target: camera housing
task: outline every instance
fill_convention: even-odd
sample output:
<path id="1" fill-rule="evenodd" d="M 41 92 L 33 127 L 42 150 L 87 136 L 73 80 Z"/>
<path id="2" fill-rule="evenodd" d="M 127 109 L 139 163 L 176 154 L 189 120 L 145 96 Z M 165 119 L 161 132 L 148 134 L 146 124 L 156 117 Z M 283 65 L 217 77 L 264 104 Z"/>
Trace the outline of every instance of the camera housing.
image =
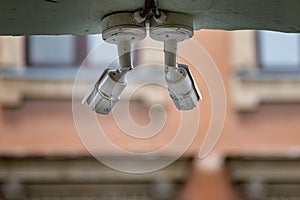
<path id="1" fill-rule="evenodd" d="M 201 93 L 200 93 L 192 75 L 187 65 L 182 64 L 178 64 L 178 67 L 174 68 L 175 67 L 165 67 L 165 79 L 168 86 L 169 94 L 177 109 L 182 110 L 191 110 L 197 106 L 199 100 L 203 100 L 202 99 Z"/>
<path id="2" fill-rule="evenodd" d="M 100 78 L 94 85 L 82 101 L 82 104 L 87 103 L 90 108 L 97 113 L 100 114 L 106 115 L 110 113 L 110 112 L 114 106 L 119 100 L 122 92 L 125 88 L 127 84 L 127 81 L 125 77 L 126 72 L 122 72 L 119 70 L 110 70 L 106 69 Z"/>

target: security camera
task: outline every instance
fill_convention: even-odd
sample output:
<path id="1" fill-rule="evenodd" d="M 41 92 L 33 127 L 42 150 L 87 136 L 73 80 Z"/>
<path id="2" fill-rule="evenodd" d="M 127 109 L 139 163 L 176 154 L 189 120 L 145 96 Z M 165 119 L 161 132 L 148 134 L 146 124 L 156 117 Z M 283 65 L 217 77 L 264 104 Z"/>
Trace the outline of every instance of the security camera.
<path id="1" fill-rule="evenodd" d="M 82 101 L 82 104 L 87 103 L 90 108 L 97 113 L 100 114 L 106 115 L 110 113 L 110 112 L 114 106 L 119 100 L 120 99 L 120 95 L 125 88 L 127 84 L 127 79 L 126 81 L 125 75 L 128 71 L 112 70 L 106 69 L 99 79 L 94 85 L 89 92 Z"/>
<path id="2" fill-rule="evenodd" d="M 180 64 L 179 63 L 178 67 L 170 67 L 166 66 L 165 69 L 165 79 L 168 86 L 168 89 L 171 97 L 177 109 L 182 110 L 190 110 L 196 107 L 198 103 L 198 101 L 202 99 L 201 95 L 194 80 L 192 75 L 189 70 L 189 69 L 186 65 Z"/>
<path id="3" fill-rule="evenodd" d="M 131 55 L 131 44 L 137 41 L 144 39 L 146 36 L 146 29 L 144 24 L 140 24 L 133 21 L 131 13 L 119 13 L 108 16 L 101 21 L 102 33 L 102 37 L 104 41 L 109 43 L 116 44 L 118 48 L 119 62 L 119 69 L 113 70 L 106 69 L 97 82 L 93 86 L 90 91 L 84 98 L 82 101 L 83 104 L 87 103 L 90 108 L 97 113 L 107 115 L 112 109 L 116 103 L 120 98 L 120 96 L 127 84 L 126 77 L 127 72 L 133 68 L 132 64 Z"/>
<path id="4" fill-rule="evenodd" d="M 146 37 L 146 27 L 144 22 L 144 18 L 137 17 L 136 14 L 126 13 L 117 13 L 104 18 L 101 23 L 102 27 L 102 37 L 105 42 L 116 44 L 118 48 L 119 62 L 119 69 L 115 70 L 106 69 L 97 82 L 93 86 L 90 91 L 83 100 L 82 103 L 86 102 L 91 109 L 100 114 L 108 114 L 119 99 L 122 92 L 127 85 L 126 74 L 132 69 L 131 50 L 131 44 Z M 193 36 L 193 18 L 188 15 L 177 13 L 167 13 L 161 12 L 159 16 L 154 16 L 150 22 L 150 37 L 156 40 L 164 42 L 165 66 L 165 79 L 167 83 L 170 95 L 176 107 L 180 110 L 190 110 L 196 107 L 201 97 L 194 80 L 187 66 L 177 63 L 177 54 L 178 42 L 188 39 Z"/>
<path id="5" fill-rule="evenodd" d="M 178 64 L 178 50 L 178 43 L 187 39 L 191 38 L 193 35 L 193 17 L 188 15 L 177 13 L 170 12 L 166 14 L 165 20 L 158 20 L 154 18 L 151 22 L 150 27 L 150 37 L 155 40 L 162 41 L 164 42 L 164 53 L 165 57 L 164 61 L 165 67 L 165 79 L 168 86 L 169 92 L 172 99 L 177 109 L 182 110 L 190 110 L 196 107 L 198 103 L 198 101 L 202 99 L 201 94 L 199 91 L 191 73 L 186 65 Z"/>

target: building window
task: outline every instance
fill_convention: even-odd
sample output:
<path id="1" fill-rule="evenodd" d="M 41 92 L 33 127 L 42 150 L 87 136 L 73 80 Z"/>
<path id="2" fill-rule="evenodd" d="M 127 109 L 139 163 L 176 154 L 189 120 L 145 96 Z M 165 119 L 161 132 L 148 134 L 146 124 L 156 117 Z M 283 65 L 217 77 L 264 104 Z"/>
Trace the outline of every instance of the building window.
<path id="1" fill-rule="evenodd" d="M 62 36 L 31 36 L 27 37 L 27 47 L 26 58 L 27 66 L 75 66 L 79 65 L 82 60 L 86 55 L 86 45 L 84 36 L 78 36 L 64 35 Z"/>
<path id="2" fill-rule="evenodd" d="M 258 49 L 259 63 L 262 70 L 267 71 L 300 71 L 300 35 L 293 33 L 285 33 L 269 31 L 258 31 Z"/>
<path id="3" fill-rule="evenodd" d="M 299 91 L 300 85 L 300 34 L 285 33 L 268 31 L 258 31 L 254 32 L 240 32 L 235 34 L 233 38 L 233 59 L 239 58 L 243 58 L 242 65 L 235 66 L 236 68 L 232 86 L 233 102 L 234 106 L 240 111 L 253 111 L 259 108 L 259 106 L 263 104 L 274 103 L 284 104 L 295 103 L 300 103 L 300 95 Z M 252 60 L 256 60 L 256 62 L 247 62 Z M 248 37 L 244 37 L 246 33 Z"/>

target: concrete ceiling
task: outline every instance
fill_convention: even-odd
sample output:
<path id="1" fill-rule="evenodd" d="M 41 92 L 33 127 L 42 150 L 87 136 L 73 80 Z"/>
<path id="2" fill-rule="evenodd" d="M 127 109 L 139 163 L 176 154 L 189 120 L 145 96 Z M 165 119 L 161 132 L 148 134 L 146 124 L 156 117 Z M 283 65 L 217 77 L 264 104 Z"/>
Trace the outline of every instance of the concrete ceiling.
<path id="1" fill-rule="evenodd" d="M 42 34 L 52 34 L 56 35 L 63 34 L 73 34 L 77 35 L 101 33 L 100 22 L 104 16 L 114 12 L 125 11 L 135 11 L 143 6 L 143 0 L 0 0 L 0 35 L 19 35 Z M 275 30 L 286 32 L 300 32 L 300 0 L 159 0 L 159 8 L 164 10 L 187 13 L 193 15 L 195 20 L 195 29 L 215 29 L 230 30 L 253 29 Z"/>

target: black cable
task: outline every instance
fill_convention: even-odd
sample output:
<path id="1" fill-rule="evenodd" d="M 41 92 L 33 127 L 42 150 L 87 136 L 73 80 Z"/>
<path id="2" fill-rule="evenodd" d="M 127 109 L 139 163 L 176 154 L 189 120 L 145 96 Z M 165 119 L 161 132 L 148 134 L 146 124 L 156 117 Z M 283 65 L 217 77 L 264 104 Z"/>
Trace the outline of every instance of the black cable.
<path id="1" fill-rule="evenodd" d="M 153 7 L 152 12 L 155 17 L 159 17 L 160 15 L 158 8 L 158 1 L 156 0 L 154 0 L 155 4 L 154 9 Z"/>
<path id="2" fill-rule="evenodd" d="M 152 15 L 156 15 L 155 16 L 159 15 L 158 8 L 157 10 L 158 1 L 156 0 L 145 0 L 144 2 L 144 6 L 141 12 L 141 16 L 144 17 L 148 17 Z"/>

